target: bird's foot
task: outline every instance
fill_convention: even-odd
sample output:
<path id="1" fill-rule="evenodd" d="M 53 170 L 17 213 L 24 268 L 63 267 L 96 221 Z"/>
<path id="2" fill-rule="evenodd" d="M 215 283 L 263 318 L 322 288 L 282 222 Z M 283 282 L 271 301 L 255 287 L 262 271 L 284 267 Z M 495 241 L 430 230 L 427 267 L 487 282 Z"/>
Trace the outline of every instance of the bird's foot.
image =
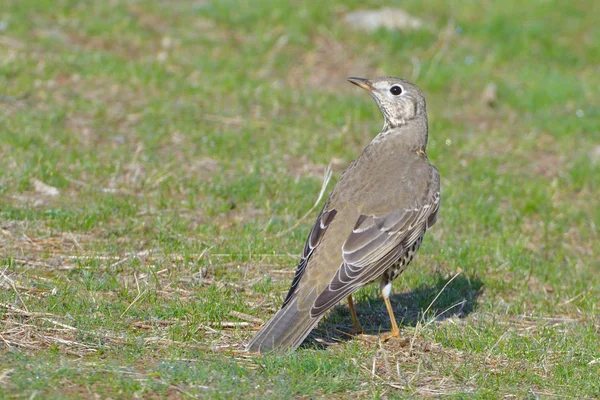
<path id="1" fill-rule="evenodd" d="M 364 333 L 364 330 L 362 326 L 358 325 L 359 326 L 355 326 L 348 332 L 352 335 L 359 335 Z"/>
<path id="2" fill-rule="evenodd" d="M 397 329 L 393 329 L 391 332 L 383 334 L 380 336 L 382 342 L 386 342 L 393 338 L 400 338 L 400 331 L 396 328 Z"/>

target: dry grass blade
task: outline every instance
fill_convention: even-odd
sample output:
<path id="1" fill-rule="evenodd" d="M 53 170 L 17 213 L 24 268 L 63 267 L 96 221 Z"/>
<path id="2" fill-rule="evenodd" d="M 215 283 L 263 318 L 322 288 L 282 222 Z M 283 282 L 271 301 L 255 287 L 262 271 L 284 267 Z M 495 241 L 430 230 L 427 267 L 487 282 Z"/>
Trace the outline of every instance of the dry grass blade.
<path id="1" fill-rule="evenodd" d="M 312 207 L 291 227 L 287 229 L 276 234 L 276 237 L 280 237 L 284 235 L 298 227 L 313 211 L 317 207 L 325 193 L 328 184 L 332 176 L 332 164 L 330 163 L 324 172 L 324 176 L 322 186 L 318 197 L 316 201 Z"/>
<path id="2" fill-rule="evenodd" d="M 16 314 L 25 316 L 30 317 L 54 317 L 54 315 L 49 313 L 30 312 L 25 310 L 22 310 L 9 304 L 4 303 L 0 303 L 0 307 L 2 307 L 6 308 L 7 315 L 8 314 Z"/>
<path id="3" fill-rule="evenodd" d="M 440 296 L 452 281 L 459 276 L 462 272 L 462 270 L 459 270 L 443 287 L 435 297 L 429 305 L 422 315 L 422 320 L 425 317 L 433 305 Z"/>
<path id="4" fill-rule="evenodd" d="M 225 328 L 231 328 L 244 327 L 248 327 L 252 325 L 248 322 L 241 322 L 225 321 L 221 321 L 219 322 L 209 322 L 205 323 L 209 326 L 211 326 Z"/>
<path id="5" fill-rule="evenodd" d="M 28 309 L 14 283 L 5 273 L 8 267 L 8 264 L 2 272 L 2 276 L 3 280 L 9 284 L 9 285 L 13 290 L 26 311 L 28 312 Z"/>
<path id="6" fill-rule="evenodd" d="M 140 298 L 144 296 L 147 293 L 148 289 L 145 289 L 143 292 L 139 293 L 136 297 L 123 312 L 120 316 L 120 318 L 124 318 L 123 317 L 136 302 L 140 300 Z"/>
<path id="7" fill-rule="evenodd" d="M 245 321 L 260 325 L 264 324 L 264 321 L 260 318 L 250 315 L 236 311 L 232 311 L 228 314 L 232 316 L 233 316 Z"/>

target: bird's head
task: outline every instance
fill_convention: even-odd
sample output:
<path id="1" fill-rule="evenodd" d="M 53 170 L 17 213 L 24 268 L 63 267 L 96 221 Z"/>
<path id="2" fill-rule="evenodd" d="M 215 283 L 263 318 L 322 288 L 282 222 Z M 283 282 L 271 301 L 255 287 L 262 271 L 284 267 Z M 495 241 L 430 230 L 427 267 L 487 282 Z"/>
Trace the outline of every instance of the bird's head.
<path id="1" fill-rule="evenodd" d="M 385 119 L 384 129 L 394 128 L 405 124 L 409 121 L 421 116 L 426 117 L 426 107 L 424 95 L 418 87 L 411 83 L 402 79 L 391 77 L 381 77 L 370 80 L 361 78 L 351 77 L 347 80 L 368 91 L 377 103 Z"/>

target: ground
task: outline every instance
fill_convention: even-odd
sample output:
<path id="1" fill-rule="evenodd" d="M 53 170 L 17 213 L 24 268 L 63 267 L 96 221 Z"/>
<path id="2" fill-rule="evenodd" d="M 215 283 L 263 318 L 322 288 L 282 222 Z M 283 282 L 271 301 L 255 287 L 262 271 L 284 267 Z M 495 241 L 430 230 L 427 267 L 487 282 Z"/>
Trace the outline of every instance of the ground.
<path id="1" fill-rule="evenodd" d="M 420 27 L 363 32 L 345 22 L 347 12 L 391 6 L 381 1 L 252 1 L 52 1 L 4 0 L 0 17 L 0 398 L 29 398 L 329 398 L 471 397 L 483 398 L 600 398 L 600 260 L 600 110 L 599 2 L 518 1 L 492 2 L 401 1 L 394 4 L 422 22 Z M 382 343 L 377 336 L 391 328 L 376 284 L 357 292 L 356 303 L 366 334 L 353 338 L 347 305 L 339 304 L 298 351 L 285 355 L 254 355 L 243 352 L 244 345 L 281 304 L 319 204 L 315 206 L 327 166 L 333 170 L 329 191 L 340 173 L 382 127 L 382 118 L 370 97 L 344 80 L 348 76 L 374 77 L 383 74 L 415 80 L 427 96 L 430 127 L 428 155 L 442 176 L 442 204 L 439 216 L 412 265 L 394 284 L 393 304 L 403 337 Z"/>

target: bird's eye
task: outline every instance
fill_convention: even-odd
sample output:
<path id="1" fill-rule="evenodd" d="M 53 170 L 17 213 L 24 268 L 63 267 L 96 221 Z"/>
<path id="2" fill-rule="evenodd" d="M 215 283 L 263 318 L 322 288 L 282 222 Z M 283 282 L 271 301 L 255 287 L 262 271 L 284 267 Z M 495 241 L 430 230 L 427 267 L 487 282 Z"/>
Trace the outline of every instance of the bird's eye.
<path id="1" fill-rule="evenodd" d="M 396 85 L 391 87 L 390 92 L 395 96 L 396 96 L 400 95 L 403 91 L 401 86 L 398 86 Z"/>

